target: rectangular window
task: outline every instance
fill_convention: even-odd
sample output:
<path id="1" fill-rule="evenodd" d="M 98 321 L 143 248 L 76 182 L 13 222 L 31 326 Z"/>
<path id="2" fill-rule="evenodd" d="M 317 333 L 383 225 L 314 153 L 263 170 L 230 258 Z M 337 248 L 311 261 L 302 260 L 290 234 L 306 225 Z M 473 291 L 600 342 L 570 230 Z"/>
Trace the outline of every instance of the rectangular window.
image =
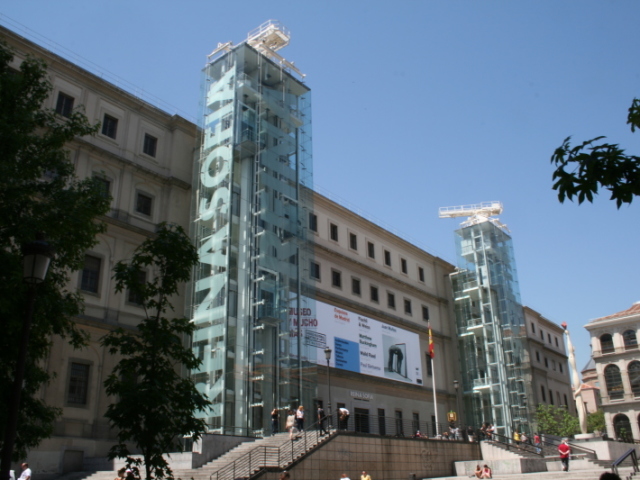
<path id="1" fill-rule="evenodd" d="M 556 361 L 554 360 L 552 360 L 552 368 L 555 372 L 556 368 Z"/>
<path id="2" fill-rule="evenodd" d="M 87 292 L 98 293 L 99 287 L 99 281 L 101 265 L 101 259 L 97 257 L 89 255 L 85 255 L 85 260 L 84 267 L 81 274 L 81 280 L 80 289 Z"/>
<path id="3" fill-rule="evenodd" d="M 150 196 L 143 193 L 138 192 L 136 199 L 136 212 L 140 213 L 147 216 L 151 216 L 152 212 L 152 208 L 153 198 Z"/>
<path id="4" fill-rule="evenodd" d="M 357 235 L 353 233 L 350 233 L 350 248 L 357 251 L 358 247 L 357 242 Z"/>
<path id="5" fill-rule="evenodd" d="M 379 292 L 378 287 L 374 286 L 370 286 L 370 295 L 371 301 L 376 302 L 376 303 L 379 302 Z"/>
<path id="6" fill-rule="evenodd" d="M 536 351 L 536 359 L 539 364 L 540 362 L 540 355 L 538 351 Z"/>
<path id="7" fill-rule="evenodd" d="M 387 250 L 384 250 L 384 262 L 386 266 L 391 266 L 391 252 Z"/>
<path id="8" fill-rule="evenodd" d="M 393 293 L 389 292 L 387 292 L 388 307 L 394 309 L 396 308 L 395 300 L 395 296 Z"/>
<path id="9" fill-rule="evenodd" d="M 97 185 L 99 192 L 102 197 L 106 198 L 110 197 L 110 184 L 111 184 L 110 180 L 104 177 L 98 176 L 93 176 L 93 180 Z"/>
<path id="10" fill-rule="evenodd" d="M 320 267 L 319 263 L 312 261 L 310 263 L 310 276 L 311 278 L 316 280 L 320 280 Z"/>
<path id="11" fill-rule="evenodd" d="M 143 299 L 142 295 L 136 293 L 135 291 L 129 290 L 128 295 L 128 302 L 137 305 L 143 305 Z M 146 272 L 141 270 L 138 274 L 138 283 L 143 286 L 146 282 Z"/>
<path id="12" fill-rule="evenodd" d="M 330 239 L 334 241 L 338 241 L 338 226 L 335 224 L 331 223 L 330 226 Z"/>
<path id="13" fill-rule="evenodd" d="M 562 363 L 557 364 L 559 365 L 560 374 L 561 373 L 563 373 L 563 367 Z"/>
<path id="14" fill-rule="evenodd" d="M 375 259 L 375 247 L 373 243 L 371 242 L 367 242 L 367 247 L 368 257 L 374 259 Z"/>
<path id="15" fill-rule="evenodd" d="M 360 279 L 353 277 L 352 278 L 352 293 L 355 295 L 361 295 L 361 283 Z"/>
<path id="16" fill-rule="evenodd" d="M 542 329 L 540 329 L 540 337 L 544 342 L 544 331 L 543 333 Z"/>
<path id="17" fill-rule="evenodd" d="M 412 315 L 412 305 L 411 300 L 407 299 L 404 299 L 404 310 L 405 314 L 410 315 Z"/>
<path id="18" fill-rule="evenodd" d="M 152 157 L 156 157 L 157 143 L 158 139 L 155 137 L 146 133 L 145 132 L 143 148 L 143 153 Z"/>
<path id="19" fill-rule="evenodd" d="M 541 391 L 542 401 L 545 402 L 546 402 L 546 396 L 545 389 L 543 385 L 541 385 Z"/>
<path id="20" fill-rule="evenodd" d="M 549 389 L 549 400 L 551 405 L 554 405 L 554 401 L 553 394 L 552 390 Z"/>
<path id="21" fill-rule="evenodd" d="M 118 119 L 115 118 L 105 113 L 102 125 L 102 134 L 111 138 L 115 139 L 117 134 Z"/>
<path id="22" fill-rule="evenodd" d="M 65 117 L 69 117 L 71 116 L 74 104 L 74 97 L 59 91 L 55 111 L 56 113 Z"/>
<path id="23" fill-rule="evenodd" d="M 419 280 L 420 282 L 424 282 L 425 280 L 424 268 L 420 267 L 418 267 L 418 272 Z"/>
<path id="24" fill-rule="evenodd" d="M 232 123 L 232 114 L 230 113 L 222 117 L 221 122 L 221 130 L 223 131 L 230 128 Z"/>
<path id="25" fill-rule="evenodd" d="M 402 411 L 397 410 L 395 413 L 396 425 L 396 435 L 400 437 L 404 436 L 403 423 L 403 418 Z"/>
<path id="26" fill-rule="evenodd" d="M 81 363 L 72 362 L 70 366 L 69 384 L 67 391 L 67 403 L 75 405 L 87 405 L 88 394 L 89 378 L 90 365 Z"/>
<path id="27" fill-rule="evenodd" d="M 406 259 L 402 258 L 401 259 L 401 269 L 402 273 L 407 274 L 408 270 L 407 263 Z"/>
<path id="28" fill-rule="evenodd" d="M 564 400 L 564 405 L 568 407 L 568 402 L 567 395 L 565 394 L 563 394 Z"/>
<path id="29" fill-rule="evenodd" d="M 340 272 L 336 270 L 332 270 L 332 286 L 337 288 L 341 288 L 341 272 Z"/>
<path id="30" fill-rule="evenodd" d="M 318 232 L 318 220 L 317 215 L 313 213 L 309 213 L 309 229 L 314 232 Z"/>
<path id="31" fill-rule="evenodd" d="M 559 347 L 558 337 L 555 337 L 555 341 L 556 347 Z"/>
<path id="32" fill-rule="evenodd" d="M 552 343 L 552 341 L 550 333 L 548 333 L 548 341 L 551 345 Z"/>
<path id="33" fill-rule="evenodd" d="M 549 368 L 548 361 L 547 357 L 544 358 L 544 363 L 546 368 Z"/>
<path id="34" fill-rule="evenodd" d="M 378 422 L 379 434 L 383 436 L 386 435 L 385 410 L 379 408 L 378 411 Z"/>
<path id="35" fill-rule="evenodd" d="M 422 312 L 423 320 L 428 321 L 429 319 L 429 309 L 428 307 L 423 305 L 422 308 Z"/>
<path id="36" fill-rule="evenodd" d="M 531 329 L 532 333 L 535 333 L 536 332 L 535 325 L 532 321 L 531 325 Z"/>

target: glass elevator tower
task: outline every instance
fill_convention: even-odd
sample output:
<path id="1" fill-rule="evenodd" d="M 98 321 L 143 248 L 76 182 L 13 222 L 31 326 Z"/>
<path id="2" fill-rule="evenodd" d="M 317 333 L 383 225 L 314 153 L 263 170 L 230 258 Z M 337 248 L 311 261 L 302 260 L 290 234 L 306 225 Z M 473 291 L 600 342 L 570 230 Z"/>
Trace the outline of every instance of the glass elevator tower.
<path id="1" fill-rule="evenodd" d="M 247 40 L 239 45 L 221 44 L 210 56 L 203 73 L 201 142 L 195 170 L 193 216 L 193 233 L 201 261 L 194 272 L 192 318 L 196 326 L 192 347 L 203 363 L 193 376 L 198 389 L 209 397 L 214 406 L 205 416 L 211 431 L 240 435 L 261 435 L 269 426 L 272 408 L 295 408 L 302 403 L 310 412 L 315 391 L 315 369 L 300 360 L 307 358 L 305 342 L 298 342 L 301 293 L 311 250 L 304 238 L 312 177 L 310 89 L 302 83 L 300 71 L 276 52 L 289 42 L 289 34 L 279 22 L 269 21 L 250 34 Z"/>
<path id="2" fill-rule="evenodd" d="M 526 327 L 520 297 L 512 240 L 505 225 L 490 216 L 502 212 L 502 206 L 498 201 L 474 205 L 439 209 L 441 217 L 470 216 L 455 233 L 458 267 L 451 277 L 454 295 L 454 306 L 457 326 L 466 417 L 465 423 L 479 427 L 484 422 L 493 423 L 497 433 L 510 437 L 515 429 L 531 431 L 535 405 L 528 405 L 527 398 L 533 398 L 531 390 L 531 371 L 526 340 Z"/>

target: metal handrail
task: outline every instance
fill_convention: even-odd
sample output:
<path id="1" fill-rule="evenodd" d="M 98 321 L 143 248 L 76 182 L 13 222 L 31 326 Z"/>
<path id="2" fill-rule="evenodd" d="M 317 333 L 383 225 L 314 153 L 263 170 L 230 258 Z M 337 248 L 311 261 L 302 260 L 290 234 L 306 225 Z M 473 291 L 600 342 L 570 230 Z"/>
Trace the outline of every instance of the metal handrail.
<path id="1" fill-rule="evenodd" d="M 640 472 L 638 465 L 638 461 L 637 454 L 635 448 L 630 449 L 624 454 L 611 464 L 611 471 L 617 475 L 618 475 L 618 466 L 625 460 L 629 457 L 631 457 L 634 473 Z"/>
<path id="2" fill-rule="evenodd" d="M 568 444 L 572 450 L 571 455 L 575 455 L 574 449 L 584 452 L 582 454 L 586 457 L 592 459 L 597 460 L 597 454 L 594 450 L 578 445 L 568 442 Z M 545 439 L 541 443 L 546 446 L 553 447 L 557 449 L 561 442 L 553 442 L 555 441 Z"/>
<path id="3" fill-rule="evenodd" d="M 519 443 L 510 437 L 493 432 L 491 435 L 490 440 L 494 442 L 505 446 L 507 450 L 517 450 L 525 452 L 544 457 L 544 453 L 542 449 L 527 443 L 519 442 Z"/>

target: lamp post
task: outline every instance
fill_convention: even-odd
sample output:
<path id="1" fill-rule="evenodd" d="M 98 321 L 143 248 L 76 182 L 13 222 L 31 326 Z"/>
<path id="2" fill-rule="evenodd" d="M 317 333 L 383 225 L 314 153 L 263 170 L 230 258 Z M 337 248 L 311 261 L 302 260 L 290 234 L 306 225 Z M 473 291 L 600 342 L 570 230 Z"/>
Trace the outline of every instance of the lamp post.
<path id="1" fill-rule="evenodd" d="M 329 428 L 333 427 L 332 426 L 332 418 L 331 395 L 330 371 L 329 365 L 332 353 L 332 349 L 327 346 L 324 350 L 325 356 L 327 363 L 327 367 L 328 389 L 328 400 L 329 422 Z"/>
<path id="2" fill-rule="evenodd" d="M 456 394 L 456 404 L 458 421 L 458 425 L 462 425 L 462 418 L 460 405 L 459 388 L 459 382 L 456 378 L 455 380 L 454 378 L 453 383 Z"/>
<path id="3" fill-rule="evenodd" d="M 28 290 L 26 312 L 24 320 L 14 374 L 13 387 L 7 408 L 7 422 L 5 428 L 0 464 L 0 480 L 8 480 L 10 476 L 11 462 L 16 438 L 20 403 L 23 386 L 30 332 L 34 309 L 37 286 L 44 281 L 53 255 L 53 248 L 38 235 L 38 240 L 23 246 L 22 250 L 23 258 L 23 281 L 28 285 Z"/>

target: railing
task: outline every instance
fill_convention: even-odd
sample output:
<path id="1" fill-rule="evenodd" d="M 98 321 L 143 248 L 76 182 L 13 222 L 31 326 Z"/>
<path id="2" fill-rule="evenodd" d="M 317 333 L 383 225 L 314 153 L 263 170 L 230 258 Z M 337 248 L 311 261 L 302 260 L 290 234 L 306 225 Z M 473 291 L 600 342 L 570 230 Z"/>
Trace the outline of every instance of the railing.
<path id="1" fill-rule="evenodd" d="M 513 451 L 517 453 L 527 453 L 544 457 L 544 451 L 541 447 L 537 447 L 526 442 L 516 442 L 514 439 L 494 432 L 491 435 L 489 439 L 494 442 L 502 445 L 509 451 Z"/>
<path id="2" fill-rule="evenodd" d="M 638 461 L 637 454 L 635 448 L 630 449 L 615 461 L 611 464 L 611 469 L 614 474 L 618 475 L 618 468 L 626 459 L 630 457 L 631 459 L 634 473 L 640 472 L 638 465 Z"/>
<path id="3" fill-rule="evenodd" d="M 602 357 L 600 356 L 606 355 L 622 353 L 629 351 L 638 350 L 640 346 L 638 345 L 628 345 L 621 347 L 614 347 L 606 348 L 599 350 L 593 350 L 592 355 L 595 358 Z"/>
<path id="4" fill-rule="evenodd" d="M 572 443 L 568 443 L 571 449 L 571 456 L 579 456 L 587 458 L 594 460 L 597 460 L 597 455 L 595 451 Z M 545 438 L 542 442 L 542 445 L 546 447 L 549 453 L 544 456 L 556 456 L 560 454 L 557 449 L 561 442 Z"/>

